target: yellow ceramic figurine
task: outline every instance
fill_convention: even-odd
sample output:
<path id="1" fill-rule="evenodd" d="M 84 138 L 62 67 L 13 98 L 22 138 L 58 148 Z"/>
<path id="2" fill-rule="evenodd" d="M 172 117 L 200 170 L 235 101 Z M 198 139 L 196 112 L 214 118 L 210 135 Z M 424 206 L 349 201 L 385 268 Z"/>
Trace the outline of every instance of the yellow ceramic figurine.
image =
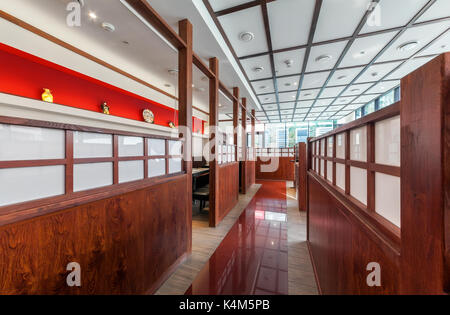
<path id="1" fill-rule="evenodd" d="M 53 96 L 50 90 L 46 88 L 44 88 L 44 91 L 42 95 L 42 100 L 46 102 L 53 103 Z"/>
<path id="2" fill-rule="evenodd" d="M 104 114 L 109 115 L 110 113 L 110 109 L 106 102 L 104 102 L 101 106 L 102 110 Z"/>

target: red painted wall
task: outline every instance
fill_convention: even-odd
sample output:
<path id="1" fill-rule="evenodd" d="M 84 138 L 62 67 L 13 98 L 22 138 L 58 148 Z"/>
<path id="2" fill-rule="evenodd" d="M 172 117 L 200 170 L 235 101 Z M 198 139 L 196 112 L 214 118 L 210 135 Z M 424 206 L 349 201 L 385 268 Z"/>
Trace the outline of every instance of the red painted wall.
<path id="1" fill-rule="evenodd" d="M 165 126 L 172 120 L 177 126 L 178 120 L 178 114 L 176 110 L 130 92 L 43 59 L 0 43 L 0 92 L 40 100 L 44 88 L 49 88 L 52 92 L 55 103 L 97 112 L 101 112 L 101 104 L 106 101 L 110 108 L 111 115 L 142 121 L 142 111 L 148 107 L 155 115 L 155 124 Z M 193 116 L 193 124 L 194 132 L 203 132 L 203 121 Z"/>

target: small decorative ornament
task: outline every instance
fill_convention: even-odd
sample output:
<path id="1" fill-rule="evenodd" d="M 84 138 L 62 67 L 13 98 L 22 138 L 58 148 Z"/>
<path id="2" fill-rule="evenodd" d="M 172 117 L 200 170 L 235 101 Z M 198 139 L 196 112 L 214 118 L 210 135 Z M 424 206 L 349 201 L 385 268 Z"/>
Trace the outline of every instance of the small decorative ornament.
<path id="1" fill-rule="evenodd" d="M 149 109 L 145 109 L 143 112 L 143 117 L 146 122 L 153 124 L 154 122 L 154 116 L 153 112 Z"/>
<path id="2" fill-rule="evenodd" d="M 103 104 L 102 102 L 101 108 L 103 113 L 107 115 L 111 114 L 110 113 L 110 109 L 106 102 L 104 102 Z"/>
<path id="3" fill-rule="evenodd" d="M 169 127 L 173 129 L 177 128 L 176 127 L 175 124 L 171 121 L 169 123 Z"/>
<path id="4" fill-rule="evenodd" d="M 46 88 L 43 89 L 44 91 L 42 95 L 42 100 L 46 102 L 53 103 L 54 99 L 52 94 L 50 90 Z"/>

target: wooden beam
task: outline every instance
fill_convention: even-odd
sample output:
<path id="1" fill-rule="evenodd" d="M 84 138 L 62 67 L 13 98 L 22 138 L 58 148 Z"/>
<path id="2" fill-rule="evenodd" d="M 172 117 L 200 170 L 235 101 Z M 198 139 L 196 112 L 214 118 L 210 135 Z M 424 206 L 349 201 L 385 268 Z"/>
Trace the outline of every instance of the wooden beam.
<path id="1" fill-rule="evenodd" d="M 183 132 L 182 128 L 184 128 L 184 135 L 179 134 L 185 139 L 183 150 L 183 168 L 187 176 L 186 190 L 187 196 L 187 203 L 186 219 L 188 252 L 192 252 L 192 152 L 192 94 L 193 60 L 193 28 L 191 23 L 186 19 L 179 22 L 179 28 L 180 36 L 187 45 L 179 50 L 179 76 L 178 80 L 179 100 L 178 123 L 180 132 Z"/>
<path id="2" fill-rule="evenodd" d="M 253 7 L 261 5 L 262 0 L 257 0 L 249 2 L 239 5 L 229 8 L 215 12 L 215 13 L 217 17 L 233 13 L 238 12 L 242 10 L 248 9 Z M 268 3 L 275 1 L 276 0 L 266 0 L 267 4 Z"/>
<path id="3" fill-rule="evenodd" d="M 215 227 L 219 221 L 219 207 L 218 209 L 219 196 L 218 155 L 218 149 L 219 141 L 218 143 L 219 132 L 218 128 L 219 122 L 219 83 L 218 79 L 219 75 L 219 63 L 217 58 L 210 58 L 210 69 L 215 76 L 214 78 L 210 78 L 209 86 L 210 110 L 210 142 L 212 145 L 210 152 L 212 155 L 212 159 L 209 164 L 210 168 L 209 177 L 210 188 L 209 207 L 209 223 L 210 227 Z"/>
<path id="4" fill-rule="evenodd" d="M 193 56 L 193 61 L 195 66 L 204 74 L 210 79 L 214 78 L 215 77 L 214 73 L 212 73 L 210 69 L 197 54 L 194 53 Z"/>

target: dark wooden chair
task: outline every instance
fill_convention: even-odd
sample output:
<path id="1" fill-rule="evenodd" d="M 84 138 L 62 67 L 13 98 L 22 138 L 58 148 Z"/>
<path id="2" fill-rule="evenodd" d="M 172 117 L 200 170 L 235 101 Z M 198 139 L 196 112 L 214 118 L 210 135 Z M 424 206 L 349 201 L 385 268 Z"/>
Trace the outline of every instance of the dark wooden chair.
<path id="1" fill-rule="evenodd" d="M 193 200 L 199 200 L 200 202 L 200 211 L 202 211 L 206 206 L 206 202 L 209 201 L 209 185 L 207 185 L 196 189 L 193 193 Z"/>

